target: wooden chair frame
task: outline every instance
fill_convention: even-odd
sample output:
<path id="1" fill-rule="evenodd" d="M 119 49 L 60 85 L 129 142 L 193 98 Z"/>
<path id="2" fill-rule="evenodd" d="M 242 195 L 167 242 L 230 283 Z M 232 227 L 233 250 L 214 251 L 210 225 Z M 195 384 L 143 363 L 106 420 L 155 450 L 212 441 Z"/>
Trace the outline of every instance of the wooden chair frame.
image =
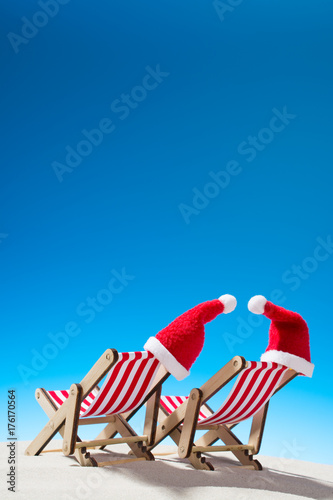
<path id="1" fill-rule="evenodd" d="M 194 443 L 195 433 L 197 429 L 198 416 L 200 408 L 203 405 L 208 413 L 213 413 L 206 402 L 235 377 L 247 366 L 246 360 L 240 356 L 235 356 L 199 389 L 193 389 L 188 399 L 171 414 L 167 413 L 160 403 L 159 407 L 158 424 L 154 443 L 147 448 L 149 452 L 169 434 L 178 447 L 178 453 L 181 458 L 188 458 L 195 469 L 214 470 L 213 466 L 203 457 L 202 453 L 222 451 L 231 451 L 240 462 L 242 467 L 257 470 L 262 470 L 261 462 L 253 459 L 260 449 L 268 409 L 269 401 L 253 416 L 248 444 L 243 444 L 231 430 L 238 424 L 228 425 L 211 425 L 205 427 L 201 425 L 198 429 L 208 431 Z M 284 387 L 284 386 L 299 374 L 293 370 L 287 370 L 274 394 Z M 219 439 L 224 442 L 224 446 L 212 446 Z"/>
<path id="2" fill-rule="evenodd" d="M 81 466 L 100 466 L 113 465 L 129 461 L 140 460 L 154 460 L 154 456 L 146 447 L 155 442 L 155 434 L 157 422 L 158 405 L 160 398 L 162 384 L 167 378 L 169 374 L 161 364 L 154 381 L 144 400 L 138 408 L 126 414 L 120 415 L 109 415 L 101 417 L 84 418 L 80 419 L 80 410 L 82 401 L 86 398 L 118 360 L 118 352 L 113 349 L 107 349 L 79 384 L 73 384 L 70 388 L 68 399 L 58 408 L 52 400 L 45 389 L 36 389 L 36 399 L 47 415 L 50 420 L 28 447 L 24 453 L 29 456 L 39 455 L 58 431 L 63 439 L 62 450 L 65 456 L 74 455 Z M 86 450 L 90 448 L 101 449 L 110 444 L 117 444 L 120 443 L 127 443 L 135 457 L 130 459 L 104 462 L 99 462 Z M 78 426 L 82 425 L 97 424 L 95 423 L 107 424 L 95 440 L 83 441 L 78 437 Z M 146 415 L 144 429 L 144 435 L 138 436 L 127 421 L 140 409 L 145 402 L 147 402 Z M 120 434 L 121 438 L 115 438 L 115 434 Z"/>

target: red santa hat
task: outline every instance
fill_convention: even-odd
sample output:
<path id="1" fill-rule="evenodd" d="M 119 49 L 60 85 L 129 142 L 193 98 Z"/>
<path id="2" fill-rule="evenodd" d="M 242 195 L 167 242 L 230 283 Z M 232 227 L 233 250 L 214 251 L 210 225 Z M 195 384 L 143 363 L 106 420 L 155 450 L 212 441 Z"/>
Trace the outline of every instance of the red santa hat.
<path id="1" fill-rule="evenodd" d="M 212 320 L 221 313 L 227 313 L 231 312 L 235 309 L 237 302 L 234 296 L 226 294 L 217 299 L 202 303 L 184 313 L 163 329 L 154 337 L 150 337 L 144 346 L 145 350 L 151 352 L 177 380 L 181 380 L 189 375 L 189 369 L 199 355 L 203 347 L 205 334 L 204 325 Z"/>
<path id="2" fill-rule="evenodd" d="M 269 331 L 269 343 L 265 352 L 261 357 L 261 361 L 275 362 L 288 367 L 308 377 L 312 377 L 314 366 L 311 362 L 308 326 L 305 321 L 299 314 L 275 305 L 262 296 L 258 295 L 251 298 L 248 304 L 248 309 L 255 314 L 263 314 L 272 321 Z"/>

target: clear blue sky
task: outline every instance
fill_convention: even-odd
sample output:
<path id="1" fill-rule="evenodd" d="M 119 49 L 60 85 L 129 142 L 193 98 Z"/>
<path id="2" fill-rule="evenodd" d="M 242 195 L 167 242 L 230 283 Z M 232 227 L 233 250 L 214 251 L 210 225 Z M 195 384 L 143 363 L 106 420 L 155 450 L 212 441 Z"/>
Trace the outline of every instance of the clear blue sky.
<path id="1" fill-rule="evenodd" d="M 329 439 L 333 406 L 331 393 L 333 229 L 332 224 L 332 68 L 331 61 L 333 4 L 320 0 L 313 3 L 245 1 L 224 13 L 211 2 L 111 2 L 64 1 L 54 4 L 23 0 L 1 5 L 2 135 L 0 238 L 1 280 L 1 330 L 5 345 L 2 352 L 1 400 L 6 402 L 6 391 L 13 386 L 17 390 L 19 439 L 32 439 L 46 420 L 34 397 L 35 387 L 62 388 L 79 381 L 105 349 L 140 350 L 147 339 L 188 308 L 228 292 L 237 296 L 238 306 L 233 314 L 221 316 L 207 326 L 204 350 L 184 382 L 168 381 L 166 392 L 185 392 L 202 383 L 236 353 L 256 361 L 267 346 L 269 321 L 264 318 L 259 326 L 250 326 L 246 303 L 253 294 L 278 297 L 281 305 L 301 313 L 309 324 L 313 362 L 316 366 L 312 380 L 300 377 L 272 400 L 262 452 L 266 454 L 330 463 Z M 6 421 L 1 424 L 2 440 L 6 439 Z M 54 345 L 61 338 L 62 348 Z"/>

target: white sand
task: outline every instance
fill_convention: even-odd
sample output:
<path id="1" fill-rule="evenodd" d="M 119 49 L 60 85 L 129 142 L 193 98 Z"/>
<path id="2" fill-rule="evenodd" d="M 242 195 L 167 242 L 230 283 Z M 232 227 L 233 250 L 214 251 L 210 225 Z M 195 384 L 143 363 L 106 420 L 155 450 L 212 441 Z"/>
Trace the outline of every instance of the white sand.
<path id="1" fill-rule="evenodd" d="M 293 460 L 262 456 L 257 457 L 264 467 L 263 471 L 246 470 L 238 468 L 238 463 L 230 453 L 213 454 L 210 459 L 216 471 L 195 471 L 186 460 L 180 460 L 176 453 L 165 456 L 156 456 L 160 452 L 176 451 L 176 447 L 162 446 L 155 448 L 156 460 L 152 462 L 143 461 L 102 468 L 81 468 L 73 458 L 64 456 L 60 453 L 46 453 L 36 457 L 24 457 L 24 451 L 29 442 L 19 442 L 17 448 L 17 481 L 15 494 L 7 490 L 6 475 L 9 471 L 7 460 L 8 453 L 6 443 L 0 443 L 1 468 L 1 478 L 0 495 L 1 499 L 15 499 L 48 500 L 116 498 L 122 500 L 207 499 L 259 500 L 292 499 L 333 499 L 333 466 Z M 122 445 L 108 449 L 113 451 L 99 453 L 99 457 L 105 460 L 112 458 L 126 458 L 127 448 Z M 61 448 L 61 441 L 52 441 L 47 448 Z"/>

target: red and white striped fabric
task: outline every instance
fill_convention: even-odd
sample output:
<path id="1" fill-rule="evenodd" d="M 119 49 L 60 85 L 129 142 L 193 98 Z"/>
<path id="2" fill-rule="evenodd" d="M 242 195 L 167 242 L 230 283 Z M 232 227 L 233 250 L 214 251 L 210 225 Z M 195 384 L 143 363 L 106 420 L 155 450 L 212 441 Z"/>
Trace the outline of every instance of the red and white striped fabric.
<path id="1" fill-rule="evenodd" d="M 67 390 L 57 390 L 53 391 L 48 391 L 48 393 L 51 398 L 57 407 L 59 408 L 63 403 L 69 396 L 69 391 Z M 84 413 L 87 410 L 98 393 L 98 389 L 95 389 L 82 401 L 81 406 L 80 415 Z"/>
<path id="2" fill-rule="evenodd" d="M 168 414 L 170 414 L 176 409 L 185 401 L 189 398 L 188 397 L 180 396 L 161 396 L 160 402 L 161 404 Z M 206 408 L 203 406 L 200 410 L 199 414 L 198 421 L 199 422 L 205 418 L 209 417 L 211 414 L 211 412 L 208 412 Z"/>
<path id="3" fill-rule="evenodd" d="M 288 368 L 273 362 L 248 362 L 248 366 L 239 374 L 229 395 L 221 407 L 211 415 L 202 406 L 198 420 L 198 427 L 208 425 L 237 423 L 249 418 L 259 411 L 268 401 L 280 383 L 284 375 Z M 167 396 L 162 396 L 161 403 L 167 412 L 171 413 L 183 403 L 187 398 L 183 397 Z"/>
<path id="4" fill-rule="evenodd" d="M 95 389 L 86 397 L 81 406 L 80 417 L 90 417 L 122 413 L 133 410 L 141 404 L 149 390 L 159 367 L 160 363 L 150 352 L 142 351 L 138 352 L 118 353 L 118 360 L 109 372 L 100 390 Z M 48 391 L 49 395 L 58 407 L 68 398 L 68 391 Z"/>

